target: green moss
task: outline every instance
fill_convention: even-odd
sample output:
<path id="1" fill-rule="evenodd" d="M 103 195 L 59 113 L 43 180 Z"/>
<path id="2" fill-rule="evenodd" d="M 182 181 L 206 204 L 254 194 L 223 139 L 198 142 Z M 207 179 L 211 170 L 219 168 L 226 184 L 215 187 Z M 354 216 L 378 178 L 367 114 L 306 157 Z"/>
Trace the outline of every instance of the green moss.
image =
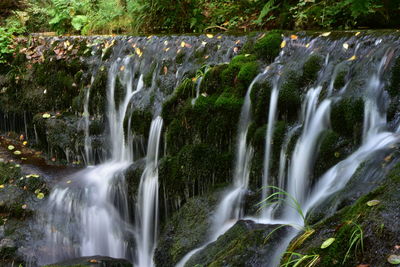
<path id="1" fill-rule="evenodd" d="M 222 65 L 217 65 L 209 69 L 205 74 L 200 87 L 201 91 L 206 93 L 209 95 L 216 93 L 220 93 L 223 91 L 222 82 L 222 72 L 226 69 L 227 69 L 229 65 L 227 64 L 220 64 Z"/>
<path id="2" fill-rule="evenodd" d="M 322 58 L 318 55 L 312 55 L 305 63 L 303 67 L 302 83 L 305 85 L 312 83 L 316 80 L 318 76 L 318 72 L 319 72 L 322 66 Z"/>
<path id="3" fill-rule="evenodd" d="M 144 75 L 143 80 L 145 86 L 149 88 L 152 86 L 152 81 L 154 72 L 156 67 L 156 63 L 153 63 L 147 73 Z"/>
<path id="4" fill-rule="evenodd" d="M 137 135 L 141 135 L 145 137 L 149 137 L 148 136 L 153 115 L 150 111 L 139 110 L 135 110 L 132 114 L 131 119 L 131 128 L 133 132 Z"/>
<path id="5" fill-rule="evenodd" d="M 21 168 L 16 166 L 16 164 L 3 162 L 0 162 L 0 185 L 6 184 L 10 182 L 12 180 L 18 179 L 21 175 Z"/>
<path id="6" fill-rule="evenodd" d="M 301 87 L 301 80 L 297 74 L 292 70 L 288 75 L 286 81 L 283 83 L 279 92 L 278 101 L 278 109 L 281 115 L 286 117 L 289 121 L 297 119 L 297 115 L 301 105 L 300 91 Z"/>
<path id="7" fill-rule="evenodd" d="M 399 95 L 400 91 L 400 57 L 397 57 L 395 61 L 394 66 L 392 67 L 390 83 L 388 90 L 389 94 L 393 97 Z"/>
<path id="8" fill-rule="evenodd" d="M 265 147 L 265 140 L 267 128 L 267 124 L 264 124 L 264 125 L 260 127 L 255 130 L 254 135 L 252 139 L 252 142 L 253 146 L 261 150 Z"/>
<path id="9" fill-rule="evenodd" d="M 270 97 L 272 88 L 268 82 L 265 82 L 261 83 L 257 83 L 253 86 L 250 97 L 251 97 L 252 109 L 252 115 L 253 119 L 257 125 L 260 125 L 266 122 L 267 120 L 269 104 Z"/>
<path id="10" fill-rule="evenodd" d="M 278 55 L 280 50 L 280 45 L 282 41 L 282 36 L 278 33 L 267 33 L 264 37 L 260 39 L 255 43 L 254 47 L 255 53 L 256 51 L 257 56 L 268 61 L 268 62 L 272 62 Z"/>
<path id="11" fill-rule="evenodd" d="M 337 75 L 334 82 L 334 87 L 337 91 L 338 90 L 344 87 L 345 83 L 346 83 L 345 79 L 347 74 L 347 71 L 345 70 L 341 71 L 340 71 Z"/>
<path id="12" fill-rule="evenodd" d="M 343 136 L 351 138 L 356 143 L 360 142 L 362 125 L 363 123 L 364 103 L 362 99 L 345 98 L 339 102 L 333 105 L 331 113 L 331 121 L 332 129 L 336 132 Z"/>
<path id="13" fill-rule="evenodd" d="M 184 61 L 186 57 L 186 52 L 182 51 L 178 52 L 180 53 L 177 53 L 175 60 L 176 64 L 182 64 Z"/>

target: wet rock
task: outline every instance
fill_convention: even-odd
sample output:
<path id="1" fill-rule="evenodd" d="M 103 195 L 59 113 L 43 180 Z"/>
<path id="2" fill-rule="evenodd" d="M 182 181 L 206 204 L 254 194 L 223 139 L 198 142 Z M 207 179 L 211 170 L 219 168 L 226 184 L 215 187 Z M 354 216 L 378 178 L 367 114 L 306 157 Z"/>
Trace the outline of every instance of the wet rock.
<path id="1" fill-rule="evenodd" d="M 252 221 L 246 220 L 239 221 L 231 228 L 214 242 L 206 246 L 204 249 L 192 256 L 185 266 L 243 266 L 265 266 L 265 264 L 271 261 L 273 248 L 281 242 L 280 237 L 284 236 L 284 235 L 290 227 L 286 226 L 282 227 L 279 225 L 270 225 L 258 224 Z"/>
<path id="2" fill-rule="evenodd" d="M 109 257 L 99 256 L 93 256 L 89 257 L 83 257 L 69 260 L 45 266 L 48 267 L 68 266 L 75 267 L 85 266 L 98 267 L 130 267 L 133 265 L 128 260 L 122 259 L 117 259 Z"/>
<path id="3" fill-rule="evenodd" d="M 210 218 L 214 210 L 219 194 L 217 193 L 208 195 L 195 197 L 188 200 L 168 221 L 163 228 L 155 253 L 154 259 L 157 266 L 175 266 L 186 254 L 197 247 L 201 246 L 207 239 L 210 230 L 211 224 Z"/>

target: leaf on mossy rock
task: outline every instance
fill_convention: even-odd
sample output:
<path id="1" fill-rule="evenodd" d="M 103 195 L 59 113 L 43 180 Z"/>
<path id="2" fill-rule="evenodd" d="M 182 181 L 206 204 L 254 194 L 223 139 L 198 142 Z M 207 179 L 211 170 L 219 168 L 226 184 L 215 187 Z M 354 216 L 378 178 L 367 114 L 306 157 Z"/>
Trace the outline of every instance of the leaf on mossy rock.
<path id="1" fill-rule="evenodd" d="M 286 42 L 287 41 L 283 40 L 280 46 L 282 48 L 284 48 L 286 46 Z"/>
<path id="2" fill-rule="evenodd" d="M 0 184 L 0 189 L 2 189 L 6 187 L 2 184 L 1 186 Z"/>
<path id="3" fill-rule="evenodd" d="M 17 150 L 12 153 L 16 155 L 20 155 L 23 153 L 21 151 Z"/>
<path id="4" fill-rule="evenodd" d="M 38 178 L 41 176 L 37 174 L 30 174 L 25 176 L 27 178 Z"/>
<path id="5" fill-rule="evenodd" d="M 354 54 L 352 57 L 347 60 L 349 61 L 353 61 L 357 59 L 357 58 Z"/>
<path id="6" fill-rule="evenodd" d="M 38 199 L 43 199 L 44 198 L 44 194 L 42 193 L 38 193 L 37 196 Z"/>
<path id="7" fill-rule="evenodd" d="M 48 113 L 44 113 L 42 116 L 42 118 L 43 118 L 47 119 L 51 117 L 52 116 Z"/>
<path id="8" fill-rule="evenodd" d="M 321 246 L 321 249 L 324 249 L 330 246 L 335 240 L 335 238 L 329 238 L 323 242 Z"/>
<path id="9" fill-rule="evenodd" d="M 26 141 L 24 141 L 23 144 L 25 146 L 29 143 Z"/>
<path id="10" fill-rule="evenodd" d="M 27 208 L 27 204 L 23 204 L 21 207 L 22 209 L 26 209 Z"/>
<path id="11" fill-rule="evenodd" d="M 212 38 L 215 36 L 212 34 L 206 34 L 207 37 L 211 39 Z"/>
<path id="12" fill-rule="evenodd" d="M 15 148 L 13 145 L 9 145 L 8 148 L 8 150 L 14 150 Z"/>
<path id="13" fill-rule="evenodd" d="M 387 261 L 391 264 L 396 265 L 400 264 L 400 255 L 395 255 L 394 254 L 390 255 L 387 259 Z"/>
<path id="14" fill-rule="evenodd" d="M 326 37 L 330 35 L 332 33 L 330 32 L 324 32 L 326 33 L 322 33 L 320 36 Z"/>
<path id="15" fill-rule="evenodd" d="M 380 202 L 379 200 L 371 200 L 367 202 L 367 205 L 370 207 L 378 205 Z"/>

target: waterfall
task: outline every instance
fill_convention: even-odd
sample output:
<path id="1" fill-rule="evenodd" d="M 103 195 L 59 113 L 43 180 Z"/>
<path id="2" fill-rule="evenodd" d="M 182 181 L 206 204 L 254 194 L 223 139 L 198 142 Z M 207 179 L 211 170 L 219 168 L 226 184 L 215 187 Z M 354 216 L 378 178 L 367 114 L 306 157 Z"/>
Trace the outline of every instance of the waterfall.
<path id="1" fill-rule="evenodd" d="M 271 156 L 272 142 L 273 136 L 276 117 L 278 98 L 279 91 L 278 82 L 275 80 L 271 94 L 269 110 L 268 117 L 268 122 L 266 135 L 265 148 L 264 163 L 264 167 L 262 183 L 262 200 L 267 197 L 268 187 L 269 172 Z M 271 209 L 262 208 L 262 218 L 269 218 Z"/>
<path id="2" fill-rule="evenodd" d="M 158 173 L 158 160 L 160 140 L 161 132 L 163 121 L 161 117 L 157 117 L 152 121 L 147 150 L 146 165 L 140 181 L 136 216 L 137 218 L 136 227 L 137 261 L 136 266 L 141 267 L 149 267 L 153 266 L 153 255 L 156 244 L 158 223 L 158 192 L 159 188 Z"/>
<path id="3" fill-rule="evenodd" d="M 94 76 L 92 76 L 90 85 L 87 89 L 85 94 L 84 109 L 84 115 L 83 113 L 84 119 L 84 124 L 85 122 L 84 128 L 85 138 L 84 142 L 85 156 L 85 161 L 86 165 L 90 165 L 93 161 L 92 156 L 92 143 L 91 141 L 89 128 L 90 126 L 90 120 L 89 105 L 90 95 L 91 85 L 93 84 L 94 80 Z"/>
<path id="4" fill-rule="evenodd" d="M 51 192 L 46 210 L 47 217 L 46 232 L 46 245 L 53 251 L 41 257 L 40 263 L 50 263 L 60 260 L 81 256 L 103 255 L 118 258 L 133 258 L 128 248 L 128 236 L 134 236 L 134 229 L 127 220 L 129 213 L 126 194 L 120 191 L 127 188 L 118 185 L 124 181 L 124 170 L 132 164 L 133 156 L 132 138 L 125 138 L 125 132 L 130 132 L 130 124 L 124 130 L 124 122 L 127 116 L 132 97 L 143 88 L 143 76 L 139 76 L 135 90 L 133 90 L 134 75 L 129 56 L 122 60 L 118 59 L 111 66 L 108 74 L 107 103 L 107 116 L 109 125 L 111 150 L 111 159 L 97 166 L 93 166 L 75 174 L 70 180 L 62 182 Z M 123 86 L 123 98 L 117 106 L 115 99 L 117 78 Z M 114 201 L 117 196 L 119 205 L 115 205 Z M 62 225 L 67 221 L 71 225 Z"/>
<path id="5" fill-rule="evenodd" d="M 177 267 L 184 267 L 187 261 L 196 253 L 206 247 L 206 245 L 214 241 L 236 223 L 243 214 L 243 197 L 248 188 L 249 180 L 250 164 L 253 154 L 253 149 L 250 144 L 247 143 L 247 135 L 251 120 L 251 92 L 254 85 L 267 73 L 267 69 L 262 73 L 258 74 L 251 83 L 246 93 L 245 99 L 241 109 L 241 112 L 238 125 L 238 131 L 236 145 L 236 153 L 235 166 L 232 186 L 223 196 L 214 214 L 213 219 L 211 233 L 208 241 L 200 247 L 193 250 L 187 254 L 178 262 Z"/>

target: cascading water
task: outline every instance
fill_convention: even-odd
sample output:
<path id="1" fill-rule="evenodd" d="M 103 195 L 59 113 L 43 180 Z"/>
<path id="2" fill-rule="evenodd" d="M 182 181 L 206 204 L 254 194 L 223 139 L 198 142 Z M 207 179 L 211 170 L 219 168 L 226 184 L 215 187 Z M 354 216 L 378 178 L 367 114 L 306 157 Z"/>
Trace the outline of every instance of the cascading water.
<path id="1" fill-rule="evenodd" d="M 124 124 L 132 96 L 143 88 L 143 80 L 141 75 L 137 80 L 136 90 L 132 90 L 135 78 L 129 57 L 122 60 L 115 61 L 110 68 L 107 95 L 108 104 L 107 115 L 109 124 L 111 149 L 111 160 L 97 166 L 88 168 L 76 174 L 71 179 L 60 184 L 51 193 L 46 212 L 49 216 L 46 229 L 47 247 L 54 249 L 49 254 L 41 257 L 41 263 L 49 263 L 59 260 L 81 256 L 102 255 L 120 258 L 132 258 L 128 249 L 128 243 L 127 236 L 133 236 L 133 228 L 126 219 L 129 218 L 128 201 L 127 197 L 119 197 L 119 206 L 114 205 L 115 190 L 120 190 L 115 181 L 123 179 L 124 171 L 131 163 L 133 159 L 132 139 L 125 137 Z M 125 90 L 123 98 L 117 106 L 115 102 L 116 80 L 120 74 L 122 68 L 124 71 L 120 80 Z M 68 222 L 72 225 L 63 225 L 63 222 Z M 129 132 L 130 124 L 126 130 Z"/>
<path id="2" fill-rule="evenodd" d="M 136 266 L 141 267 L 149 267 L 153 266 L 153 256 L 157 238 L 158 218 L 158 192 L 159 188 L 158 175 L 158 160 L 161 131 L 163 122 L 161 117 L 157 117 L 152 121 L 148 144 L 145 169 L 142 175 L 139 187 L 139 191 L 136 216 L 137 216 L 136 228 L 137 260 Z"/>

